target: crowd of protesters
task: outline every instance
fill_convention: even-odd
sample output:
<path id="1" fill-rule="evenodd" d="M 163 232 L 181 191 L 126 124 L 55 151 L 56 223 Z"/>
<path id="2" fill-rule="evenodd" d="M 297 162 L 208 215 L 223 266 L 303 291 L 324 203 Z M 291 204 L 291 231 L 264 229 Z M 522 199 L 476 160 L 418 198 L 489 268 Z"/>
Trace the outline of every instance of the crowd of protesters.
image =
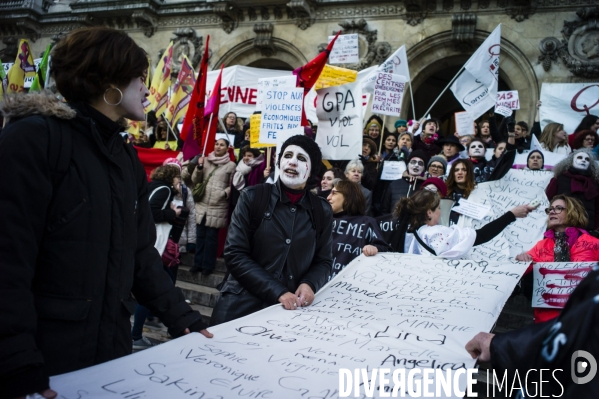
<path id="1" fill-rule="evenodd" d="M 552 168 L 553 177 L 545 191 L 549 200 L 547 230 L 542 241 L 515 259 L 525 262 L 599 261 L 599 167 L 595 161 L 599 150 L 599 116 L 586 115 L 574 132 L 566 132 L 559 122 L 547 124 L 541 132 L 538 111 L 532 124 L 509 117 L 499 122 L 491 111 L 475 125 L 474 136 L 441 131 L 441 122 L 434 118 L 418 121 L 396 120 L 391 131 L 376 114 L 365 121 L 362 151 L 351 160 L 324 162 L 314 139 L 317 127 L 306 128 L 306 134 L 289 138 L 277 154 L 249 147 L 249 122 L 229 111 L 218 128 L 231 139 L 219 138 L 205 156 L 169 158 L 151 174 L 149 183 L 134 147 L 180 150 L 182 146 L 165 121 L 153 114 L 146 119 L 141 103 L 147 94 L 143 77 L 149 65 L 144 53 L 124 32 L 103 28 L 76 30 L 53 49 L 52 75 L 67 104 L 43 93 L 6 96 L 1 108 L 7 123 L 0 135 L 0 167 L 3 171 L 2 186 L 11 188 L 0 193 L 0 218 L 9 228 L 0 233 L 3 281 L 0 285 L 0 396 L 15 397 L 36 391 L 51 399 L 47 376 L 91 366 L 153 345 L 141 335 L 143 324 L 161 320 L 174 338 L 196 330 L 211 338 L 197 311 L 193 311 L 174 284 L 181 251 L 195 253 L 191 272 L 209 276 L 215 269 L 220 229 L 227 229 L 224 256 L 228 271 L 212 317 L 212 325 L 224 323 L 278 303 L 288 309 L 311 305 L 317 291 L 359 255 L 373 256 L 383 251 L 461 259 L 475 246 L 489 241 L 518 218 L 524 218 L 536 208 L 530 204 L 520 204 L 480 229 L 458 227 L 459 212 L 448 207 L 447 223 L 442 224 L 442 200 L 456 205 L 461 198 L 467 199 L 480 183 L 501 179 L 512 168 L 517 154 L 527 152 L 527 170 L 546 170 L 544 156 L 548 153 L 564 154 L 565 158 Z M 145 120 L 138 138 L 123 141 L 118 119 Z M 100 50 L 84 53 L 88 45 L 118 47 L 129 57 L 99 59 Z M 492 337 L 480 335 L 468 349 L 489 358 Z M 375 218 L 388 215 L 395 225 L 393 235 L 385 240 Z M 391 180 L 381 178 L 387 162 L 402 163 L 403 174 Z M 560 316 L 559 310 L 535 312 L 536 322 L 550 321 Z M 542 149 L 530 151 L 533 135 L 537 137 Z M 349 224 L 360 226 L 360 236 L 344 228 Z M 92 78 L 102 71 L 103 79 Z M 133 329 L 128 319 L 133 313 Z"/>

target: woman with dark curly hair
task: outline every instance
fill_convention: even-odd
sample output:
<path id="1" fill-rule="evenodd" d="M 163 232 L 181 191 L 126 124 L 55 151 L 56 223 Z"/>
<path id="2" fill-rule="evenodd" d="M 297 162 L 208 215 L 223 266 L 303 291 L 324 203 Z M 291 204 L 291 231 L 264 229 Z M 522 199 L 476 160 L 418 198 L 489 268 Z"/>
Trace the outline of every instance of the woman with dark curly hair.
<path id="1" fill-rule="evenodd" d="M 589 129 L 587 130 L 583 130 L 575 134 L 574 140 L 572 142 L 572 150 L 578 150 L 576 149 L 586 148 L 593 149 L 599 142 L 599 135 L 594 131 Z"/>

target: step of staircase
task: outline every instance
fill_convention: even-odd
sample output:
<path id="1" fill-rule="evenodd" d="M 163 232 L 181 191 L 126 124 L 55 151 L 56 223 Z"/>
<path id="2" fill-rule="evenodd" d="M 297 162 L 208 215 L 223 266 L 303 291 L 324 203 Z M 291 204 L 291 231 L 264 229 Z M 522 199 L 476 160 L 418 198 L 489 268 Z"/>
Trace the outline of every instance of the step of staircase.
<path id="1" fill-rule="evenodd" d="M 183 253 L 180 257 L 181 261 L 181 265 L 190 266 L 190 267 L 194 265 L 194 260 L 193 262 L 194 254 L 192 253 Z M 223 258 L 217 258 L 215 267 L 215 271 L 217 272 L 226 273 L 227 269 Z"/>
<path id="2" fill-rule="evenodd" d="M 190 272 L 191 266 L 179 266 L 177 277 L 177 280 L 180 281 L 191 283 L 203 286 L 215 288 L 219 284 L 222 282 L 226 274 L 222 272 L 215 272 L 207 276 L 206 276 L 199 272 L 195 273 Z"/>
<path id="3" fill-rule="evenodd" d="M 180 288 L 185 298 L 190 301 L 194 305 L 199 305 L 207 307 L 213 308 L 218 300 L 220 293 L 216 288 L 206 286 L 188 282 L 180 280 L 176 282 L 176 286 Z"/>

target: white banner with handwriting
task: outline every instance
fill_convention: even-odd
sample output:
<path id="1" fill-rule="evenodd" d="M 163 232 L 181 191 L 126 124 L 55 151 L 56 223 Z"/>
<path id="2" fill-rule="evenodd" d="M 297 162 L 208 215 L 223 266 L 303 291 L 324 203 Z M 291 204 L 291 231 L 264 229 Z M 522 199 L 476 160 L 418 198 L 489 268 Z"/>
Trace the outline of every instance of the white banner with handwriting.
<path id="1" fill-rule="evenodd" d="M 452 261 L 434 257 L 386 253 L 368 258 L 362 255 L 352 262 L 317 294 L 313 305 L 290 312 L 277 305 L 243 318 L 211 328 L 215 338 L 208 339 L 198 334 L 192 334 L 120 359 L 72 373 L 52 377 L 50 387 L 66 398 L 124 398 L 133 399 L 170 398 L 335 398 L 339 397 L 339 369 L 373 368 L 406 369 L 439 368 L 443 370 L 474 367 L 475 362 L 463 347 L 477 332 L 490 330 L 526 266 L 483 261 Z M 465 391 L 466 380 L 463 374 L 459 387 Z M 378 381 L 374 397 L 379 397 Z"/>
<path id="2" fill-rule="evenodd" d="M 502 179 L 478 184 L 476 188 L 468 197 L 468 201 L 490 206 L 491 210 L 481 221 L 466 217 L 460 217 L 459 225 L 472 227 L 477 229 L 498 218 L 516 206 L 527 204 L 538 198 L 541 203 L 539 207 L 525 218 L 517 219 L 492 240 L 484 244 L 474 247 L 469 254 L 469 258 L 477 260 L 488 260 L 504 262 L 512 261 L 515 256 L 532 248 L 537 242 L 543 238 L 547 219 L 544 209 L 550 205 L 544 190 L 553 176 L 553 172 L 510 169 Z"/>
<path id="3" fill-rule="evenodd" d="M 541 262 L 533 264 L 533 289 L 532 306 L 540 308 L 564 308 L 565 305 L 571 294 L 579 284 L 597 264 L 597 262 Z"/>

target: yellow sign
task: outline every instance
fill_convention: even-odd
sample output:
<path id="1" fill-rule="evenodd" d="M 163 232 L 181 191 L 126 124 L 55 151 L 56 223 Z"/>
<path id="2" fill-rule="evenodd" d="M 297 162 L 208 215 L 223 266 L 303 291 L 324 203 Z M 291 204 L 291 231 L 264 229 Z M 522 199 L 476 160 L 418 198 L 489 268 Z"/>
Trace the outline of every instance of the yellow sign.
<path id="1" fill-rule="evenodd" d="M 261 118 L 261 114 L 254 114 L 250 116 L 250 147 L 253 148 L 276 147 L 276 144 L 263 144 L 259 143 L 260 130 Z"/>
<path id="2" fill-rule="evenodd" d="M 355 71 L 339 67 L 333 66 L 327 64 L 323 69 L 314 87 L 316 90 L 345 84 L 354 82 L 357 77 L 357 71 Z"/>

